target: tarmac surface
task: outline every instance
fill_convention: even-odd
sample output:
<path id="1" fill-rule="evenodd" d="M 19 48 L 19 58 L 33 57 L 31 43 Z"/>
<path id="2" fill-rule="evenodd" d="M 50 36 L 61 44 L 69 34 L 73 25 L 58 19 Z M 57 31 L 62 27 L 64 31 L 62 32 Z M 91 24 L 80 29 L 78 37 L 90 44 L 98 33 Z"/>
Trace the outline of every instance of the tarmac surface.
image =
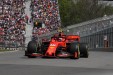
<path id="1" fill-rule="evenodd" d="M 1 53 L 0 56 L 0 75 L 113 75 L 113 53 L 111 52 L 98 52 L 90 51 L 89 54 L 89 58 L 87 58 L 73 59 L 66 58 L 66 59 L 51 58 L 39 58 L 41 57 L 33 58 L 28 58 L 24 56 L 24 51 L 14 51 L 16 52 L 11 52 Z"/>

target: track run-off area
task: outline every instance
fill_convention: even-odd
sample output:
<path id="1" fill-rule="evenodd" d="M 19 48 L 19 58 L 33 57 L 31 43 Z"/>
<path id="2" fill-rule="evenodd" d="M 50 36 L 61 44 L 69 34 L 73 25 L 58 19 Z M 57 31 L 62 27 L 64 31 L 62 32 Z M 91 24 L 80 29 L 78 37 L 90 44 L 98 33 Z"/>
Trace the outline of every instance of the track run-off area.
<path id="1" fill-rule="evenodd" d="M 0 53 L 0 75 L 113 75 L 113 53 L 111 52 L 103 52 L 89 51 L 89 58 L 72 59 L 67 58 L 63 59 L 65 58 L 43 58 L 39 57 L 35 58 L 29 58 L 25 56 L 24 55 L 24 51 L 14 51 L 16 52 L 12 52 Z"/>

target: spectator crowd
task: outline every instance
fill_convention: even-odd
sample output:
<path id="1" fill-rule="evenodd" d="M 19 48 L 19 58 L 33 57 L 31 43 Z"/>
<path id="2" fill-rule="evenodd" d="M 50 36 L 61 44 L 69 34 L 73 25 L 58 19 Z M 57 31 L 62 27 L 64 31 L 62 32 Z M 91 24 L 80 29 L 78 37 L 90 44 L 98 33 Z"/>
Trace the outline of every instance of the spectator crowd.
<path id="1" fill-rule="evenodd" d="M 32 19 L 33 22 L 37 20 L 42 23 L 42 27 L 39 28 L 35 27 L 33 29 L 33 33 L 35 33 L 39 35 L 50 32 L 54 30 L 57 30 L 61 25 L 60 17 L 59 13 L 58 0 L 31 0 L 31 5 L 30 6 L 32 13 L 31 11 Z"/>
<path id="2" fill-rule="evenodd" d="M 26 32 L 25 31 L 26 22 L 25 24 L 26 21 L 25 16 L 25 10 L 24 12 L 25 6 L 25 0 L 1 0 L 0 5 L 0 28 L 3 29 L 4 34 L 0 35 L 0 36 L 2 39 L 2 40 L 6 45 L 11 43 L 12 44 L 16 45 L 16 44 L 20 45 L 21 45 L 23 44 L 25 40 L 25 36 L 24 36 Z M 17 43 L 15 44 L 13 43 Z"/>

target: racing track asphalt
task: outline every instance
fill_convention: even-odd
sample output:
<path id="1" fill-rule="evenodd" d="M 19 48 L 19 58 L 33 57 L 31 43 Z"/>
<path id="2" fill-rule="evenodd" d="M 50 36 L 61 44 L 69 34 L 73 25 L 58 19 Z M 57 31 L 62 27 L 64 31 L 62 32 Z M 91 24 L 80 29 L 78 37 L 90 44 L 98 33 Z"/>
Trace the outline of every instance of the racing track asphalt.
<path id="1" fill-rule="evenodd" d="M 13 52 L 1 53 L 0 56 L 0 75 L 113 75 L 113 53 L 111 52 L 95 52 L 91 51 L 90 50 L 89 55 L 90 53 L 89 58 L 81 58 L 76 60 L 70 59 L 66 58 L 68 59 L 60 59 L 56 58 L 52 59 L 48 59 L 37 57 L 39 58 L 28 58 L 24 56 L 23 57 L 24 53 L 23 51 L 15 51 L 17 52 Z"/>

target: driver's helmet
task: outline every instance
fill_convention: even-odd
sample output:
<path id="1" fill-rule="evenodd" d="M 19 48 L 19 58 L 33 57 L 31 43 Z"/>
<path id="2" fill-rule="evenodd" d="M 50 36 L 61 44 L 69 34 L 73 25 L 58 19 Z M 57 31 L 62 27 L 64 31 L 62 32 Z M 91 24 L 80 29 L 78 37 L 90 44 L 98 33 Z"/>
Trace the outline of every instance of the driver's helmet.
<path id="1" fill-rule="evenodd" d="M 57 31 L 59 32 L 63 32 L 62 28 L 60 27 L 59 26 Z"/>
<path id="2" fill-rule="evenodd" d="M 61 32 L 59 33 L 59 37 L 61 37 L 65 34 L 62 32 Z"/>

